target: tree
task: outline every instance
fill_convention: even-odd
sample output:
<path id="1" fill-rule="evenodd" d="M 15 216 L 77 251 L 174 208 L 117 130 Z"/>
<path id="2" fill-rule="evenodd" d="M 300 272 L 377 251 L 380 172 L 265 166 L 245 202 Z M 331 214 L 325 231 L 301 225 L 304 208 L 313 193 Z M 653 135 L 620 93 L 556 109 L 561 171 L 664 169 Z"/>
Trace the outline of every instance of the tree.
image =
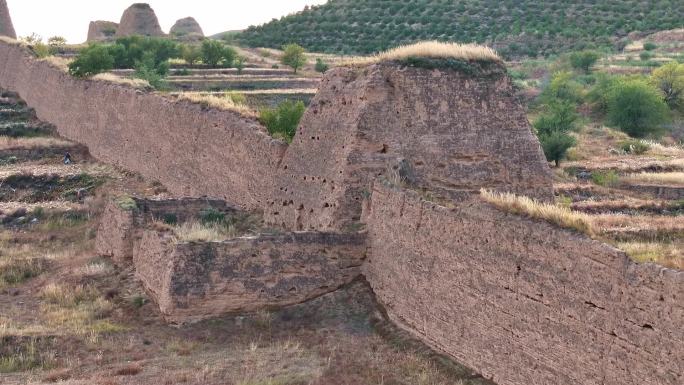
<path id="1" fill-rule="evenodd" d="M 563 100 L 578 103 L 582 101 L 582 89 L 581 85 L 572 79 L 573 75 L 571 72 L 565 71 L 561 71 L 554 74 L 551 80 L 542 92 L 541 99 L 546 101 Z"/>
<path id="2" fill-rule="evenodd" d="M 591 67 L 599 60 L 600 56 L 597 52 L 591 51 L 581 51 L 579 52 L 575 52 L 570 55 L 570 63 L 573 68 L 584 71 L 586 73 L 590 73 Z"/>
<path id="3" fill-rule="evenodd" d="M 320 73 L 325 73 L 329 69 L 329 65 L 324 62 L 323 62 L 321 58 L 318 58 L 316 59 L 315 70 Z"/>
<path id="4" fill-rule="evenodd" d="M 545 107 L 545 112 L 533 123 L 546 157 L 548 161 L 553 161 L 558 168 L 560 161 L 565 159 L 568 150 L 576 144 L 575 138 L 570 135 L 569 132 L 576 129 L 576 123 L 579 117 L 576 111 L 575 105 L 572 102 L 564 100 L 552 100 Z"/>
<path id="5" fill-rule="evenodd" d="M 218 41 L 209 39 L 205 39 L 202 43 L 201 47 L 202 55 L 202 59 L 203 63 L 212 67 L 216 67 L 221 61 L 224 57 L 224 47 L 222 43 Z"/>
<path id="6" fill-rule="evenodd" d="M 109 52 L 108 47 L 98 44 L 94 44 L 85 49 L 83 49 L 75 60 L 69 64 L 69 72 L 72 76 L 81 77 L 86 77 L 110 70 L 114 67 L 114 57 Z"/>
<path id="7" fill-rule="evenodd" d="M 240 55 L 235 59 L 234 64 L 235 68 L 237 69 L 237 73 L 240 74 L 242 74 L 243 68 L 244 70 L 246 58 L 243 56 Z"/>
<path id="8" fill-rule="evenodd" d="M 558 168 L 561 160 L 565 159 L 568 150 L 576 144 L 576 139 L 565 132 L 556 131 L 546 134 L 540 134 L 539 139 L 546 158 L 549 161 L 553 161 Z"/>
<path id="9" fill-rule="evenodd" d="M 676 62 L 670 62 L 654 70 L 649 81 L 659 89 L 664 96 L 664 100 L 668 105 L 672 109 L 684 107 L 684 64 L 680 64 Z"/>
<path id="10" fill-rule="evenodd" d="M 284 53 L 281 59 L 281 63 L 290 67 L 293 68 L 295 75 L 298 70 L 306 64 L 306 59 L 305 52 L 304 48 L 296 44 L 290 44 L 283 47 Z"/>
<path id="11" fill-rule="evenodd" d="M 223 49 L 222 57 L 223 61 L 223 66 L 228 67 L 233 67 L 235 63 L 235 61 L 238 55 L 236 50 L 233 48 L 228 46 Z"/>
<path id="12" fill-rule="evenodd" d="M 202 51 L 199 46 L 193 45 L 183 45 L 181 49 L 181 56 L 187 64 L 192 65 L 200 61 L 202 57 Z"/>
<path id="13" fill-rule="evenodd" d="M 61 48 L 65 46 L 67 41 L 64 37 L 60 36 L 52 36 L 47 41 L 49 46 L 57 48 Z"/>
<path id="14" fill-rule="evenodd" d="M 557 100 L 555 101 L 551 101 L 546 107 L 546 111 L 538 117 L 533 124 L 538 133 L 543 134 L 549 134 L 553 132 L 566 132 L 576 130 L 576 123 L 579 117 L 574 104 L 570 102 L 561 100 Z"/>
<path id="15" fill-rule="evenodd" d="M 644 80 L 638 79 L 631 79 L 619 82 L 609 94 L 607 102 L 608 110 L 608 122 L 633 137 L 644 137 L 658 134 L 662 124 L 668 121 L 669 115 L 669 109 L 662 96 L 657 89 Z"/>

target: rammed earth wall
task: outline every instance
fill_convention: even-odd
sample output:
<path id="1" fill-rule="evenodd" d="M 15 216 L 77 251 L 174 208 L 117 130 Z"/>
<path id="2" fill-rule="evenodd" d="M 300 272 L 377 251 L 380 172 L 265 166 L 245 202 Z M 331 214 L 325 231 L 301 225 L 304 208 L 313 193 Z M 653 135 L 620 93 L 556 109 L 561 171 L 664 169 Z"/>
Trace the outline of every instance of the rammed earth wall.
<path id="1" fill-rule="evenodd" d="M 369 254 L 364 273 L 392 319 L 419 338 L 502 385 L 556 384 L 597 385 L 672 385 L 684 383 L 684 273 L 650 264 L 635 264 L 622 252 L 580 234 L 542 222 L 504 213 L 476 199 L 464 201 L 449 209 L 424 201 L 415 193 L 401 191 L 376 183 L 367 219 L 369 231 Z"/>
<path id="2" fill-rule="evenodd" d="M 285 151 L 285 144 L 271 138 L 262 126 L 255 120 L 233 112 L 207 109 L 198 104 L 174 101 L 155 94 L 142 92 L 129 87 L 97 81 L 75 79 L 43 61 L 36 60 L 18 46 L 0 42 L 0 87 L 17 92 L 34 109 L 39 118 L 55 125 L 60 135 L 86 145 L 92 155 L 102 161 L 120 166 L 161 182 L 173 193 L 184 196 L 210 196 L 224 199 L 245 209 L 261 209 L 272 189 L 273 175 Z"/>
<path id="3" fill-rule="evenodd" d="M 155 300 L 166 319 L 172 322 L 190 322 L 218 316 L 228 313 L 253 312 L 259 310 L 296 304 L 312 299 L 335 290 L 359 277 L 365 254 L 365 234 L 289 233 L 238 238 L 222 242 L 178 243 L 167 233 L 147 229 L 135 249 L 133 259 L 137 276 Z"/>

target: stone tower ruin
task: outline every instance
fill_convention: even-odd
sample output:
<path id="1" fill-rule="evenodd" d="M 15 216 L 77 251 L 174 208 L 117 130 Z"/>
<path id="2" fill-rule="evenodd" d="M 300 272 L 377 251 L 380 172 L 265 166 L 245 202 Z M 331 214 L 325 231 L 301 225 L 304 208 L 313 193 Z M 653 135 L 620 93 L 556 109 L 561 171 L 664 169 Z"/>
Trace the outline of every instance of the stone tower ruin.
<path id="1" fill-rule="evenodd" d="M 10 15 L 6 0 L 0 0 L 0 36 L 7 36 L 16 39 L 16 35 Z"/>
<path id="2" fill-rule="evenodd" d="M 152 36 L 163 36 L 165 35 L 161 28 L 157 17 L 154 11 L 149 4 L 141 3 L 137 3 L 132 5 L 124 11 L 116 33 L 116 37 L 120 37 L 133 35 Z"/>

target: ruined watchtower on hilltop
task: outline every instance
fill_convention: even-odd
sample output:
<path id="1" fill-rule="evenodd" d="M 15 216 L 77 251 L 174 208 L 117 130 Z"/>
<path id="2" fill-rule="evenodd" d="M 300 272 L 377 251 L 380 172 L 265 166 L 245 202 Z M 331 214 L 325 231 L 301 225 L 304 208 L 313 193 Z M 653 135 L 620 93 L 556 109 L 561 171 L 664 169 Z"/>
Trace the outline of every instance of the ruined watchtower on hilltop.
<path id="1" fill-rule="evenodd" d="M 16 35 L 10 15 L 7 4 L 6 0 L 0 0 L 0 36 L 7 36 L 16 39 Z"/>
<path id="2" fill-rule="evenodd" d="M 297 230 L 320 230 L 341 229 L 360 220 L 363 200 L 369 196 L 372 182 L 378 178 L 397 179 L 402 183 L 440 198 L 461 199 L 484 188 L 517 193 L 549 201 L 553 196 L 550 170 L 501 60 L 487 48 L 451 46 L 452 50 L 465 52 L 445 52 L 445 45 L 438 43 L 424 43 L 418 46 L 407 47 L 368 61 L 334 69 L 327 74 L 278 170 L 273 197 L 265 211 L 270 222 Z M 474 55 L 473 60 L 458 58 L 465 54 Z"/>

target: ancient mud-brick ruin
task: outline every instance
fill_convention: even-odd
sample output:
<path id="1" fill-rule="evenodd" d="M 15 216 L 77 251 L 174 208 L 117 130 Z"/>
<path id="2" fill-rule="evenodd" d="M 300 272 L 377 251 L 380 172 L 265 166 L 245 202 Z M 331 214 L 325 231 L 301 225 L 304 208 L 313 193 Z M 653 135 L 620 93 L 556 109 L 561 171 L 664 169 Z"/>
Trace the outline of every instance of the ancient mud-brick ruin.
<path id="1" fill-rule="evenodd" d="M 169 34 L 174 37 L 183 40 L 200 40 L 204 37 L 204 33 L 201 27 L 197 21 L 192 17 L 186 17 L 188 18 L 179 19 L 171 28 Z"/>
<path id="2" fill-rule="evenodd" d="M 119 26 L 117 23 L 112 22 L 108 21 L 103 21 L 99 20 L 90 22 L 88 32 L 87 38 L 87 42 L 96 42 L 113 40 L 115 36 Z"/>
<path id="3" fill-rule="evenodd" d="M 425 343 L 503 385 L 551 384 L 678 385 L 684 382 L 684 272 L 633 262 L 622 252 L 578 233 L 537 220 L 502 212 L 481 200 L 477 192 L 482 188 L 519 193 L 545 200 L 552 198 L 551 174 L 501 63 L 461 62 L 460 66 L 424 68 L 397 61 L 331 70 L 326 76 L 291 145 L 271 138 L 257 121 L 230 111 L 219 111 L 107 83 L 72 78 L 46 62 L 36 60 L 20 46 L 0 42 L 0 87 L 18 92 L 42 119 L 54 124 L 61 135 L 88 146 L 94 156 L 164 183 L 175 195 L 196 197 L 171 201 L 137 200 L 134 205 L 109 204 L 97 238 L 100 251 L 119 262 L 134 264 L 136 273 L 170 322 L 189 322 L 230 312 L 250 311 L 298 303 L 333 290 L 358 277 L 366 278 L 390 319 Z M 154 221 L 160 217 L 189 218 L 207 206 L 226 215 L 255 215 L 262 210 L 267 224 L 277 229 L 221 242 L 175 242 Z"/>
<path id="4" fill-rule="evenodd" d="M 116 32 L 116 37 L 136 35 L 149 36 L 164 36 L 164 33 L 161 28 L 157 17 L 153 9 L 148 4 L 142 3 L 136 3 L 127 8 L 124 12 Z"/>
<path id="5" fill-rule="evenodd" d="M 6 0 L 0 0 L 0 36 L 7 36 L 12 38 L 16 38 L 16 34 L 13 25 L 8 8 Z"/>

